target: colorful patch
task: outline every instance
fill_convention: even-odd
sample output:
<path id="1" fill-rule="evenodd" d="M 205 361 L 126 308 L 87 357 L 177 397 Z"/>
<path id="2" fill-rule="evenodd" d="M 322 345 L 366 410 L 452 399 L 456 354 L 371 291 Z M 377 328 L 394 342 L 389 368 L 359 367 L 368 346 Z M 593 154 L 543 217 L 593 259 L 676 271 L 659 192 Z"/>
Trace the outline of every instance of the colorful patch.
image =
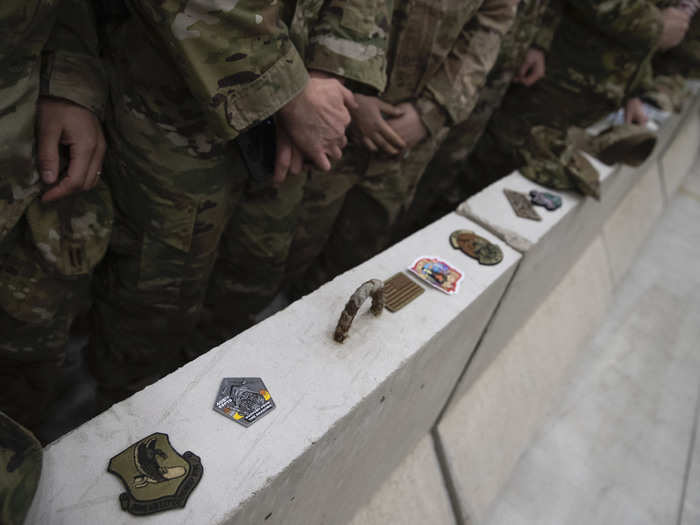
<path id="1" fill-rule="evenodd" d="M 495 265 L 499 263 L 503 260 L 503 253 L 500 247 L 484 238 L 469 230 L 459 230 L 454 232 L 450 236 L 450 243 L 454 249 L 459 249 L 467 255 L 477 260 L 483 265 Z"/>
<path id="2" fill-rule="evenodd" d="M 109 463 L 108 471 L 121 479 L 127 490 L 119 496 L 122 509 L 134 515 L 146 515 L 167 510 L 184 507 L 188 498 L 201 479 L 204 471 L 200 458 L 188 450 L 182 456 L 170 445 L 168 434 L 154 433 L 140 440 L 112 458 Z"/>
<path id="3" fill-rule="evenodd" d="M 275 408 L 275 404 L 261 378 L 249 377 L 245 378 L 226 378 L 222 380 L 213 410 L 244 426 L 248 427 Z"/>
<path id="4" fill-rule="evenodd" d="M 409 270 L 432 286 L 437 288 L 446 293 L 451 294 L 456 294 L 458 290 L 463 274 L 447 262 L 434 257 L 421 257 L 415 261 Z"/>
<path id="5" fill-rule="evenodd" d="M 562 198 L 559 196 L 551 193 L 538 191 L 539 190 L 531 190 L 529 194 L 530 196 L 531 204 L 545 207 L 549 211 L 554 211 L 562 206 Z"/>
<path id="6" fill-rule="evenodd" d="M 526 195 L 509 189 L 504 189 L 504 192 L 509 201 L 513 210 L 517 216 L 533 220 L 540 221 L 541 218 L 530 202 Z"/>
<path id="7" fill-rule="evenodd" d="M 404 273 L 398 273 L 384 282 L 384 288 L 385 306 L 389 311 L 393 313 L 401 309 L 423 293 L 425 289 L 413 281 Z"/>

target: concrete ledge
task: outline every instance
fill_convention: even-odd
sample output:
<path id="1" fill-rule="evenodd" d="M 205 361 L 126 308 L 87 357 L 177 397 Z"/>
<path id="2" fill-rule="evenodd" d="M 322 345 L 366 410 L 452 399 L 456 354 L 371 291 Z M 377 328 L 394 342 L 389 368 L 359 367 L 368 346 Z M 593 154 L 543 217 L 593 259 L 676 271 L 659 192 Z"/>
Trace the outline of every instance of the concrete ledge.
<path id="1" fill-rule="evenodd" d="M 201 457 L 206 473 L 185 508 L 141 519 L 149 523 L 265 524 L 306 525 L 346 523 L 362 508 L 355 520 L 378 520 L 404 501 L 394 490 L 418 493 L 426 479 L 433 487 L 440 471 L 449 476 L 433 496 L 436 507 L 424 511 L 443 517 L 447 492 L 461 516 L 477 521 L 487 511 L 550 405 L 556 385 L 565 380 L 570 362 L 606 309 L 613 291 L 662 209 L 664 192 L 679 186 L 683 168 L 695 157 L 700 127 L 696 103 L 682 116 L 668 121 L 654 156 L 639 170 L 600 166 L 604 194 L 601 203 L 564 193 L 564 208 L 551 214 L 543 210 L 541 224 L 515 218 L 501 191 L 505 186 L 522 192 L 537 186 L 516 173 L 488 188 L 454 212 L 115 407 L 47 447 L 41 483 L 27 523 L 119 523 L 131 519 L 118 506 L 121 483 L 106 471 L 108 459 L 138 439 L 156 431 L 168 433 L 177 451 L 191 450 Z M 459 294 L 451 297 L 431 289 L 400 312 L 375 318 L 363 310 L 356 319 L 345 345 L 330 340 L 335 323 L 352 290 L 369 278 L 388 278 L 422 255 L 436 255 L 453 263 L 466 274 Z M 210 410 L 221 378 L 236 376 L 263 376 L 278 408 L 247 430 Z M 449 246 L 449 233 L 460 228 L 472 229 L 503 247 L 504 263 L 493 267 L 482 266 Z M 439 439 L 441 470 L 427 436 L 432 430 Z M 416 472 L 425 469 L 425 480 L 418 480 Z M 417 511 L 407 513 L 418 519 L 424 515 Z"/>

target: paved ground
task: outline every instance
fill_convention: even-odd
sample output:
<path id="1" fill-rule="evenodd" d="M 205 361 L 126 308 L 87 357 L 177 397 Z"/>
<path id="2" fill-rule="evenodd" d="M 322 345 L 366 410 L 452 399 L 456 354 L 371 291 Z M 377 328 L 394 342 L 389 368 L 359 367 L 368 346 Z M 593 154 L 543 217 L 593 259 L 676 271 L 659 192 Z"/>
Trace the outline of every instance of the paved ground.
<path id="1" fill-rule="evenodd" d="M 700 401 L 700 164 L 673 200 L 618 291 L 611 312 L 576 366 L 573 382 L 562 392 L 560 405 L 520 461 L 510 481 L 485 522 L 489 525 L 700 525 L 700 441 L 698 421 Z"/>

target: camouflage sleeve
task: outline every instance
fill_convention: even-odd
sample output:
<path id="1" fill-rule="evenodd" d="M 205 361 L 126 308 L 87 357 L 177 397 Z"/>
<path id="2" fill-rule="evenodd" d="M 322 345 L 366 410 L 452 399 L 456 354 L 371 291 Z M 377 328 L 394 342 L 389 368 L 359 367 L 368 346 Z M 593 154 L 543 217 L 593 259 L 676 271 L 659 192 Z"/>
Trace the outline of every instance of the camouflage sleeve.
<path id="1" fill-rule="evenodd" d="M 499 53 L 501 40 L 511 25 L 516 13 L 517 2 L 513 0 L 485 0 L 479 10 L 465 26 L 441 66 L 428 81 L 416 105 L 422 120 L 432 135 L 448 122 L 453 125 L 466 120 L 477 102 L 479 91 L 485 82 L 487 74 L 493 66 Z"/>
<path id="2" fill-rule="evenodd" d="M 629 92 L 627 99 L 641 96 L 646 93 L 653 91 L 655 87 L 654 84 L 654 74 L 651 60 L 653 55 L 650 54 L 641 64 L 636 76 L 631 82 Z"/>
<path id="3" fill-rule="evenodd" d="M 212 125 L 231 139 L 253 124 L 272 115 L 293 98 L 305 87 L 309 77 L 304 62 L 290 39 L 288 28 L 282 21 L 280 15 L 281 1 L 249 0 L 228 1 L 214 0 L 174 0 L 166 2 L 155 2 L 151 0 L 128 0 L 131 10 L 139 16 L 162 44 L 162 48 L 178 67 L 190 90 L 208 112 Z"/>
<path id="4" fill-rule="evenodd" d="M 539 24 L 539 28 L 532 45 L 546 52 L 550 49 L 552 40 L 561 20 L 562 12 L 562 6 L 560 0 L 550 0 L 540 17 Z"/>
<path id="5" fill-rule="evenodd" d="M 650 51 L 656 47 L 663 28 L 663 23 L 660 11 L 651 0 L 567 0 L 568 8 L 577 12 L 600 31 L 613 38 L 621 45 L 638 51 L 642 48 Z"/>
<path id="6" fill-rule="evenodd" d="M 94 16 L 90 2 L 86 0 L 62 0 L 59 5 L 57 19 L 49 39 L 42 54 L 42 62 L 40 91 L 42 95 L 57 97 L 69 100 L 90 109 L 100 117 L 103 115 L 107 94 L 106 80 L 99 56 L 99 48 Z"/>
<path id="7" fill-rule="evenodd" d="M 330 0 L 324 7 L 319 20 L 313 27 L 306 59 L 307 68 L 320 70 L 367 85 L 382 92 L 386 85 L 386 49 L 393 5 L 393 1 L 371 0 Z"/>

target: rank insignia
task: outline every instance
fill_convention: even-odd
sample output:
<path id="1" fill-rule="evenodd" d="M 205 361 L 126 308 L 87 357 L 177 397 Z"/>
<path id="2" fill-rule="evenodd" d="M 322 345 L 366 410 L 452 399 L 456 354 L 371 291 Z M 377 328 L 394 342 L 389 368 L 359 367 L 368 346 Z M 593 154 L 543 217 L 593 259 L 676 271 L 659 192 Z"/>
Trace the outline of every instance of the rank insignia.
<path id="1" fill-rule="evenodd" d="M 528 199 L 526 195 L 509 189 L 504 189 L 504 192 L 510 203 L 516 215 L 520 217 L 538 221 L 542 220 L 541 218 Z"/>
<path id="2" fill-rule="evenodd" d="M 245 378 L 226 378 L 222 380 L 213 410 L 244 426 L 248 427 L 275 408 L 275 404 L 261 378 L 249 377 Z"/>
<path id="3" fill-rule="evenodd" d="M 539 190 L 533 190 L 529 192 L 531 204 L 545 207 L 549 211 L 554 211 L 562 206 L 562 200 L 560 196 L 551 193 L 538 191 Z"/>
<path id="4" fill-rule="evenodd" d="M 203 476 L 203 468 L 200 458 L 188 450 L 182 456 L 170 445 L 168 434 L 154 433 L 140 440 L 112 458 L 109 463 L 108 471 L 121 479 L 127 490 L 119 495 L 119 499 L 122 509 L 134 515 L 146 515 L 167 510 L 184 507 L 188 498 Z"/>
<path id="5" fill-rule="evenodd" d="M 459 230 L 454 232 L 450 236 L 450 243 L 454 249 L 459 249 L 467 255 L 477 260 L 481 265 L 495 265 L 499 263 L 503 260 L 503 253 L 500 247 L 484 238 L 469 230 Z"/>
<path id="6" fill-rule="evenodd" d="M 425 281 L 432 286 L 448 294 L 452 295 L 457 293 L 463 274 L 458 270 L 445 261 L 437 258 L 427 257 L 421 257 L 416 260 L 409 269 L 414 274 Z"/>
<path id="7" fill-rule="evenodd" d="M 423 293 L 425 289 L 413 281 L 404 273 L 398 273 L 384 282 L 385 306 L 389 311 L 393 313 L 401 309 Z"/>

